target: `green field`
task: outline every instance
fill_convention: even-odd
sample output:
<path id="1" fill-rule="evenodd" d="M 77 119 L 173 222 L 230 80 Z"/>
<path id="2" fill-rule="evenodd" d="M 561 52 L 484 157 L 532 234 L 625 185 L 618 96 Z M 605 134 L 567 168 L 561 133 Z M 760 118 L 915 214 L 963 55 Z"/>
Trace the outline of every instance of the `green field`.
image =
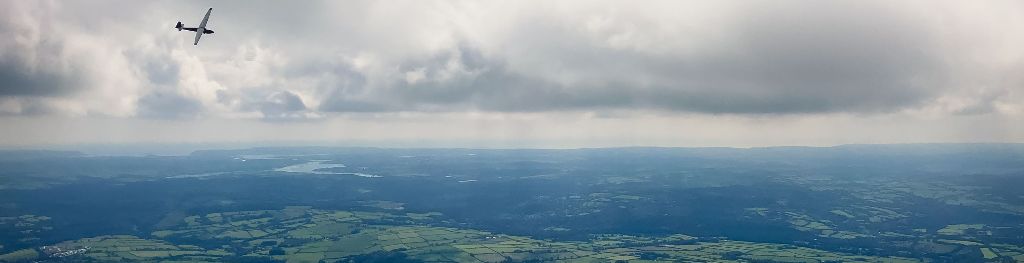
<path id="1" fill-rule="evenodd" d="M 417 214 L 321 210 L 304 207 L 291 207 L 281 210 L 239 211 L 185 217 L 172 227 L 154 232 L 150 237 L 122 236 L 103 236 L 56 243 L 49 250 L 82 252 L 63 256 L 73 260 L 108 261 L 164 261 L 217 262 L 232 258 L 272 259 L 290 262 L 333 262 L 354 256 L 375 253 L 399 253 L 410 258 L 435 262 L 498 262 L 531 260 L 577 262 L 652 261 L 698 261 L 737 262 L 763 260 L 779 262 L 811 262 L 834 261 L 859 262 L 914 262 L 909 259 L 871 257 L 831 252 L 789 245 L 722 240 L 702 240 L 683 234 L 660 236 L 595 235 L 588 241 L 559 242 L 492 233 L 478 230 L 433 226 L 428 222 L 441 215 L 437 213 Z M 0 259 L 12 261 L 62 256 L 30 249 L 2 255 Z M 804 227 L 819 228 L 809 220 Z M 996 252 L 983 248 L 986 257 Z"/>

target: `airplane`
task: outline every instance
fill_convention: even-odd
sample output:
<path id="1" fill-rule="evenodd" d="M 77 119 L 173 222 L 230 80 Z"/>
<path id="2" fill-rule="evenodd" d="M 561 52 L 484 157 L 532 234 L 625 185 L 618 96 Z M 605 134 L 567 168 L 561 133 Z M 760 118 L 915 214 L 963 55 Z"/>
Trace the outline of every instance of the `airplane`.
<path id="1" fill-rule="evenodd" d="M 206 28 L 206 26 L 213 8 L 209 8 L 205 16 L 199 26 L 194 28 L 186 27 L 179 21 L 175 27 L 179 31 L 184 30 L 196 32 L 195 40 L 194 45 L 198 45 L 199 40 L 203 34 L 212 34 L 215 32 Z"/>

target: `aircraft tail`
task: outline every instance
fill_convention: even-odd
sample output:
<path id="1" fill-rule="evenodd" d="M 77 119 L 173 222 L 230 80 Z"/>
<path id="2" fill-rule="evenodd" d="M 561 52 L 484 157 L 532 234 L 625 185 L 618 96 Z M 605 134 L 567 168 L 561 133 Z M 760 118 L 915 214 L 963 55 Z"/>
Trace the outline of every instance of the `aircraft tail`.
<path id="1" fill-rule="evenodd" d="M 183 27 L 183 25 L 180 21 L 178 22 L 177 23 L 175 27 L 178 31 L 181 31 Z"/>

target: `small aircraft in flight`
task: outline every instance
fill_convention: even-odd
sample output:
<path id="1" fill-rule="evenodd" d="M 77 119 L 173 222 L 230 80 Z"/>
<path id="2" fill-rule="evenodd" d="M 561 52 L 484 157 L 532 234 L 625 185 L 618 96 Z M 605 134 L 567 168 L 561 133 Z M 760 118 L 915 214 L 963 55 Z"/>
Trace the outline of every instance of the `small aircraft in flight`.
<path id="1" fill-rule="evenodd" d="M 196 32 L 195 40 L 194 45 L 197 45 L 200 39 L 203 34 L 212 34 L 215 32 L 206 28 L 206 26 L 213 8 L 209 8 L 207 12 L 199 26 L 194 28 L 186 27 L 179 21 L 175 27 L 179 31 L 184 30 Z"/>

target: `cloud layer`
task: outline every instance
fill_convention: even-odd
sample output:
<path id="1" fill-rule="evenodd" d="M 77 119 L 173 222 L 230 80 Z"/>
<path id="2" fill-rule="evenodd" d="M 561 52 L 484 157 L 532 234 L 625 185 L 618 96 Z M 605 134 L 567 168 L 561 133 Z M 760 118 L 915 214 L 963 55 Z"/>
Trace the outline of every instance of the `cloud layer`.
<path id="1" fill-rule="evenodd" d="M 218 33 L 206 36 L 198 47 L 191 46 L 192 36 L 172 29 L 178 19 L 187 25 L 197 24 L 205 7 L 201 2 L 71 1 L 4 1 L 0 7 L 0 61 L 0 114 L 13 115 L 107 116 L 152 119 L 226 118 L 283 121 L 318 119 L 337 115 L 407 112 L 484 112 L 511 113 L 645 111 L 709 114 L 764 115 L 913 112 L 926 115 L 987 114 L 1024 115 L 1024 4 L 1018 1 L 866 1 L 844 2 L 798 1 L 749 2 L 607 1 L 312 1 L 299 3 L 236 1 L 216 2 L 209 26 Z"/>

